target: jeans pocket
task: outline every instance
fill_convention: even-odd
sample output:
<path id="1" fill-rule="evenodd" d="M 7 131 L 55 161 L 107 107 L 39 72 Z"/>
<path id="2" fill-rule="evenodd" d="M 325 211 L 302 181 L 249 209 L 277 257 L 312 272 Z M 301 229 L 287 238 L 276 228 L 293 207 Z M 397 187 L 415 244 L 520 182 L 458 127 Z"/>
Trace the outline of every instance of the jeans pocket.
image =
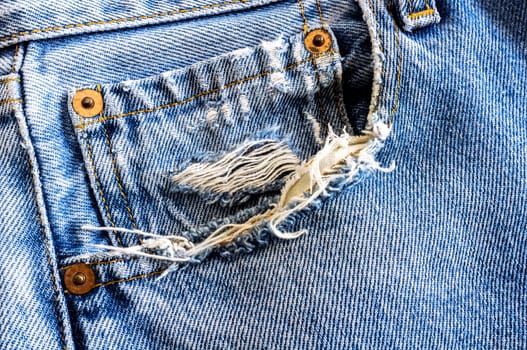
<path id="1" fill-rule="evenodd" d="M 340 58 L 335 40 L 330 28 L 318 28 L 307 34 L 301 33 L 230 52 L 186 67 L 143 79 L 83 87 L 70 92 L 70 113 L 81 147 L 86 167 L 103 222 L 113 246 L 134 249 L 134 253 L 149 251 L 147 255 L 176 256 L 171 242 L 163 241 L 162 237 L 178 237 L 178 249 L 193 249 L 192 259 L 199 259 L 216 249 L 226 254 L 242 250 L 249 250 L 256 244 L 265 243 L 270 234 L 266 226 L 269 213 L 283 202 L 285 188 L 290 187 L 298 173 L 323 148 L 325 139 L 334 132 L 341 133 L 349 126 L 342 100 Z M 229 233 L 217 233 L 223 226 Z"/>

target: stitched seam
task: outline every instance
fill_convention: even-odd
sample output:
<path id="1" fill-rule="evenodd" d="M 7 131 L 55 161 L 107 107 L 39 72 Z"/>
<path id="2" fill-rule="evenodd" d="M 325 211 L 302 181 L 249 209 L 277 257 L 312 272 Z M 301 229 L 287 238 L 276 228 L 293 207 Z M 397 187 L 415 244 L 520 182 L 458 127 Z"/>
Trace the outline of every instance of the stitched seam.
<path id="1" fill-rule="evenodd" d="M 102 261 L 90 262 L 84 263 L 87 265 L 91 265 L 89 266 L 96 265 L 106 265 L 118 262 L 132 260 L 136 258 L 135 256 L 133 256 L 129 257 L 119 258 L 107 261 Z M 61 270 L 66 270 L 72 264 L 65 266 L 64 266 L 58 269 Z"/>
<path id="2" fill-rule="evenodd" d="M 427 9 L 425 10 L 409 14 L 408 17 L 413 20 L 423 17 L 433 15 L 435 14 L 435 10 L 433 9 Z"/>
<path id="3" fill-rule="evenodd" d="M 115 227 L 115 224 L 113 220 L 109 211 L 109 207 L 103 191 L 101 183 L 98 176 L 95 164 L 89 139 L 88 133 L 86 133 L 85 138 L 87 149 L 88 157 L 89 157 L 92 170 L 94 177 L 96 181 L 99 192 L 109 221 L 112 227 Z M 120 236 L 117 231 L 114 230 L 113 232 L 120 246 L 123 246 Z"/>
<path id="4" fill-rule="evenodd" d="M 322 11 L 321 7 L 320 2 L 319 0 L 316 0 L 317 7 L 319 15 L 320 23 L 322 24 L 324 23 Z"/>
<path id="5" fill-rule="evenodd" d="M 95 262 L 87 263 L 87 265 L 106 265 L 114 263 L 123 261 L 127 261 L 136 259 L 136 257 L 134 256 L 129 256 L 131 257 L 127 257 L 119 258 L 107 261 L 99 261 Z"/>
<path id="6" fill-rule="evenodd" d="M 16 45 L 15 50 L 13 57 L 13 61 L 11 67 L 11 73 L 14 73 L 15 71 L 16 60 L 19 50 L 19 45 Z"/>
<path id="7" fill-rule="evenodd" d="M 0 101 L 0 105 L 4 104 L 13 103 L 22 103 L 23 101 L 23 99 L 8 99 Z"/>
<path id="8" fill-rule="evenodd" d="M 427 0 L 425 0 L 425 5 L 426 9 L 430 9 L 431 8 L 429 4 L 429 1 Z"/>
<path id="9" fill-rule="evenodd" d="M 41 229 L 41 233 L 43 236 L 43 242 L 45 249 L 46 257 L 48 265 L 51 271 L 51 276 L 52 284 L 55 296 L 54 297 L 55 310 L 57 314 L 58 325 L 63 349 L 66 349 L 64 332 L 63 327 L 63 321 L 59 309 L 59 296 L 58 289 L 56 285 L 57 282 L 53 273 L 50 255 L 49 250 L 47 246 L 48 242 L 45 234 L 45 230 L 42 219 L 42 215 L 38 203 L 37 204 L 37 212 L 39 224 Z M 31 176 L 34 190 L 36 194 L 36 184 L 33 176 Z M 33 170 L 33 166 L 29 160 L 28 161 L 30 168 L 31 174 Z"/>
<path id="10" fill-rule="evenodd" d="M 407 0 L 408 6 L 411 14 L 413 11 L 413 7 L 411 3 L 411 0 Z"/>
<path id="11" fill-rule="evenodd" d="M 379 48 L 384 54 L 384 44 L 382 38 L 381 31 L 380 33 L 380 28 L 378 24 L 378 22 L 375 16 L 376 11 L 375 10 L 373 4 L 371 0 L 368 0 L 368 3 L 371 11 L 375 21 L 377 34 L 379 38 Z"/>
<path id="12" fill-rule="evenodd" d="M 298 0 L 298 2 L 300 9 L 301 15 L 303 19 L 303 33 L 306 34 L 308 30 L 308 23 L 307 19 L 305 15 L 305 11 L 303 2 L 302 0 Z"/>
<path id="13" fill-rule="evenodd" d="M 0 81 L 0 85 L 2 84 L 6 84 L 12 81 L 21 82 L 20 78 L 7 78 L 7 79 Z"/>
<path id="14" fill-rule="evenodd" d="M 108 148 L 108 152 L 110 156 L 116 181 L 121 195 L 125 204 L 126 209 L 131 223 L 134 229 L 137 229 L 137 226 L 125 191 L 119 176 L 114 156 L 111 149 L 111 142 L 107 130 L 103 125 L 102 127 L 105 135 L 106 141 Z M 137 234 L 138 239 L 141 245 L 142 244 L 142 240 L 139 234 Z"/>
<path id="15" fill-rule="evenodd" d="M 111 143 L 107 130 L 103 125 L 102 127 L 105 135 L 107 147 L 108 147 L 108 152 L 111 160 L 116 181 L 121 195 L 125 204 L 126 209 L 128 213 L 129 218 L 134 229 L 137 229 L 137 227 L 127 196 L 119 176 L 114 156 L 112 152 Z M 100 84 L 97 84 L 97 91 L 101 94 L 101 88 Z M 140 244 L 142 244 L 142 240 L 138 233 L 137 236 Z M 102 117 L 102 110 L 100 115 Z"/>
<path id="16" fill-rule="evenodd" d="M 394 104 L 391 111 L 390 118 L 390 124 L 392 123 L 394 114 L 395 114 L 397 110 L 399 105 L 399 101 L 401 84 L 401 72 L 403 57 L 403 53 L 400 46 L 399 29 L 395 22 L 394 23 L 395 30 L 396 36 L 396 48 L 398 52 L 397 77 L 397 84 L 395 96 L 394 100 Z"/>
<path id="17" fill-rule="evenodd" d="M 322 115 L 322 120 L 324 127 L 324 131 L 327 136 L 328 133 L 329 123 L 322 99 L 322 90 L 320 82 L 320 75 L 317 70 L 318 68 L 315 60 L 312 60 L 312 65 L 315 72 L 315 78 L 318 90 L 316 94 L 317 94 L 317 101 L 319 109 Z M 323 25 L 324 21 L 321 6 L 319 0 L 316 0 L 316 3 L 320 21 L 320 24 Z M 334 61 L 334 56 L 333 59 Z"/>
<path id="18" fill-rule="evenodd" d="M 341 84 L 341 80 L 339 79 L 335 70 L 333 72 L 333 78 L 335 83 L 333 84 L 334 88 L 334 93 L 335 101 L 337 105 L 337 109 L 342 123 L 344 124 L 342 125 L 349 125 L 349 122 L 346 117 L 344 113 L 344 111 L 342 103 L 342 97 L 340 96 L 341 92 L 338 85 Z M 334 59 L 333 64 L 335 64 L 335 60 Z"/>
<path id="19" fill-rule="evenodd" d="M 194 12 L 242 3 L 247 3 L 252 0 L 233 0 L 209 5 L 203 5 L 198 7 L 178 9 L 147 15 L 143 15 L 132 17 L 128 17 L 103 21 L 93 21 L 82 23 L 64 25 L 24 31 L 4 37 L 0 38 L 0 41 L 5 41 L 32 34 L 36 34 L 75 28 L 118 23 L 128 22 L 132 22 L 140 20 L 171 16 L 181 13 Z"/>
<path id="20" fill-rule="evenodd" d="M 327 136 L 328 132 L 328 120 L 322 99 L 322 89 L 321 89 L 319 73 L 317 70 L 318 68 L 316 63 L 313 59 L 312 64 L 313 68 L 315 72 L 315 76 L 316 84 L 318 89 L 316 93 L 317 99 L 317 104 L 321 114 L 322 118 L 322 122 L 324 126 L 324 132 Z"/>
<path id="21" fill-rule="evenodd" d="M 133 281 L 136 280 L 144 278 L 149 277 L 163 273 L 167 269 L 163 269 L 163 270 L 156 271 L 149 273 L 135 276 L 125 279 L 120 279 L 107 282 L 99 283 L 94 285 L 93 288 L 95 288 L 107 286 L 120 283 Z"/>
<path id="22" fill-rule="evenodd" d="M 62 347 L 63 350 L 66 350 L 65 334 L 63 326 L 64 321 L 63 321 L 60 313 L 59 304 L 59 293 L 57 285 L 57 281 L 53 272 L 53 267 L 51 261 L 51 256 L 48 247 L 48 240 L 47 240 L 45 228 L 43 223 L 41 210 L 38 201 L 37 189 L 37 185 L 35 180 L 34 167 L 29 154 L 26 154 L 26 161 L 28 165 L 34 194 L 34 198 L 36 206 L 38 220 L 45 250 L 46 258 L 48 266 L 50 271 L 52 286 L 54 293 L 54 302 L 55 310 L 57 317 L 59 331 Z M 16 110 L 13 104 L 12 109 L 13 113 L 16 113 Z M 23 141 L 23 138 L 21 134 L 20 136 Z M 19 130 L 20 133 L 20 127 Z"/>
<path id="23" fill-rule="evenodd" d="M 370 10 L 372 14 L 373 20 L 374 20 L 379 42 L 379 48 L 384 55 L 384 45 L 380 29 L 379 23 L 376 16 L 376 12 L 373 6 L 372 1 L 373 0 L 367 0 L 369 5 Z M 380 78 L 381 82 L 379 84 L 379 89 L 377 95 L 374 102 L 374 106 L 377 111 L 379 105 L 384 88 L 384 79 L 383 81 L 384 73 L 384 64 L 383 62 L 380 73 L 381 77 Z M 373 48 L 373 41 L 372 43 L 372 50 Z"/>
<path id="24" fill-rule="evenodd" d="M 101 118 L 95 120 L 84 122 L 75 126 L 75 128 L 83 129 L 90 125 L 124 117 L 145 113 L 151 113 L 159 110 L 173 107 L 185 104 L 197 98 L 221 91 L 222 90 L 235 86 L 242 83 L 260 78 L 278 72 L 275 70 L 261 73 L 228 83 L 220 87 L 196 94 L 183 100 L 178 101 L 163 105 L 148 109 L 139 110 Z M 319 57 L 323 57 L 338 53 L 338 51 L 331 50 L 326 53 L 321 55 L 314 55 L 283 68 L 278 71 L 286 71 L 294 68 L 304 63 Z"/>

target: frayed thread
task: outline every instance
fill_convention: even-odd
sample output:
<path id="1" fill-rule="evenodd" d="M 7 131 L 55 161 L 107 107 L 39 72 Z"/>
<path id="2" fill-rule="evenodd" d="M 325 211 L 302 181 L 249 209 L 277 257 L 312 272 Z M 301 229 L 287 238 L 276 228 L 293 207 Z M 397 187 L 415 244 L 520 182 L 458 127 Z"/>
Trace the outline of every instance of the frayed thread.
<path id="1" fill-rule="evenodd" d="M 296 170 L 300 162 L 296 155 L 292 152 L 285 142 L 281 142 L 274 140 L 267 139 L 265 140 L 251 141 L 243 144 L 216 162 L 198 163 L 191 165 L 181 172 L 173 176 L 172 180 L 175 184 L 185 186 L 200 191 L 232 195 L 236 193 L 251 191 L 262 188 L 283 176 Z"/>
<path id="2" fill-rule="evenodd" d="M 138 234 L 148 237 L 141 245 L 123 248 L 110 246 L 96 246 L 108 249 L 120 254 L 128 254 L 142 256 L 179 263 L 184 263 L 200 261 L 213 250 L 227 245 L 259 228 L 266 225 L 272 234 L 281 239 L 293 239 L 305 234 L 308 230 L 301 230 L 294 232 L 282 232 L 279 228 L 280 224 L 288 221 L 292 214 L 302 211 L 314 204 L 321 197 L 327 196 L 328 192 L 333 188 L 340 188 L 347 183 L 355 182 L 362 171 L 375 170 L 386 172 L 392 171 L 395 166 L 394 162 L 389 168 L 382 167 L 374 158 L 375 151 L 380 147 L 379 143 L 386 137 L 390 130 L 383 125 L 375 127 L 364 135 L 358 136 L 351 136 L 345 132 L 338 137 L 329 127 L 329 135 L 323 148 L 313 157 L 308 161 L 296 167 L 295 171 L 287 178 L 278 203 L 273 204 L 267 211 L 253 216 L 242 223 L 229 223 L 222 225 L 216 229 L 201 242 L 195 243 L 180 235 L 169 235 L 163 236 L 145 232 L 120 228 L 82 226 L 86 230 L 116 230 L 120 232 Z M 233 152 L 227 156 L 226 164 L 230 164 L 232 160 L 240 156 Z M 202 178 L 196 172 L 196 178 L 200 179 L 197 183 L 201 184 Z"/>

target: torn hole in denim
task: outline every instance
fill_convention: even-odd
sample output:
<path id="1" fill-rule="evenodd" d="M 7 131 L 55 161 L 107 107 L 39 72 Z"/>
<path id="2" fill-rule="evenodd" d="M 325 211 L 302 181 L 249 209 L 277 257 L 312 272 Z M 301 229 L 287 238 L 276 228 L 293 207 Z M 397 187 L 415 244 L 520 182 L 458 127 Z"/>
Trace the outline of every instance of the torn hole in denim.
<path id="1" fill-rule="evenodd" d="M 173 186 L 172 190 L 185 193 L 197 193 L 211 204 L 216 203 L 225 206 L 239 205 L 245 202 L 253 195 L 280 189 L 283 185 L 285 176 L 295 171 L 300 164 L 300 160 L 285 142 L 272 139 L 262 139 L 264 140 L 247 141 L 231 151 L 212 161 L 200 161 L 193 163 L 171 177 Z"/>
<path id="2" fill-rule="evenodd" d="M 297 164 L 294 170 L 287 175 L 278 200 L 263 212 L 256 212 L 243 222 L 228 222 L 218 227 L 200 241 L 194 241 L 181 234 L 163 235 L 131 229 L 86 226 L 82 227 L 87 230 L 114 230 L 125 233 L 139 234 L 145 237 L 142 244 L 130 247 L 96 246 L 100 248 L 107 249 L 117 254 L 128 254 L 173 262 L 177 264 L 199 262 L 215 250 L 226 253 L 221 249 L 230 246 L 234 249 L 243 244 L 251 244 L 249 237 L 255 234 L 261 237 L 264 233 L 271 234 L 280 239 L 295 239 L 306 233 L 306 229 L 293 232 L 282 231 L 282 226 L 292 220 L 300 213 L 320 205 L 321 201 L 331 193 L 339 191 L 346 186 L 360 181 L 364 173 L 375 170 L 387 172 L 393 170 L 394 165 L 387 168 L 382 167 L 375 158 L 375 153 L 389 133 L 389 127 L 383 123 L 377 123 L 372 130 L 360 136 L 352 136 L 345 132 L 337 136 L 331 129 L 323 147 L 307 161 Z M 251 154 L 252 143 L 247 143 L 218 161 L 228 163 L 241 154 Z M 174 181 L 181 181 L 192 178 L 195 186 L 206 186 L 199 176 L 194 178 L 190 175 L 198 168 L 177 174 Z M 283 144 L 274 141 L 268 143 L 268 149 L 274 150 L 279 149 Z M 210 166 L 210 170 L 214 169 L 219 163 Z M 205 177 L 210 180 L 211 172 Z M 285 155 L 288 151 L 281 150 Z"/>

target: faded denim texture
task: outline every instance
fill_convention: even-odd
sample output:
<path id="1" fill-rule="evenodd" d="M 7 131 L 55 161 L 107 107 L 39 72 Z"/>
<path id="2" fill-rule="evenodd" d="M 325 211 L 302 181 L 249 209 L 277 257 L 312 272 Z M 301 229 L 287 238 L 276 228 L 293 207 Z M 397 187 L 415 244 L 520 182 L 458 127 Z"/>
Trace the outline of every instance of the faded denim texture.
<path id="1" fill-rule="evenodd" d="M 485 0 L 308 0 L 156 1 L 26 2 L 11 0 L 0 3 L 0 226 L 3 238 L 0 244 L 0 349 L 305 349 L 452 348 L 527 349 L 527 239 L 526 228 L 527 94 L 527 3 L 519 0 L 504 2 Z M 86 263 L 95 275 L 95 283 L 87 295 L 74 295 L 65 285 L 65 271 L 76 263 Z M 82 117 L 74 107 L 74 97 L 85 88 L 102 94 L 105 109 L 94 117 Z M 328 34 L 332 45 L 322 53 L 311 53 L 303 39 L 316 28 Z M 339 142 L 354 150 L 317 179 L 308 171 L 340 153 Z M 310 175 L 311 187 L 292 198 L 285 195 L 297 172 Z M 221 228 L 235 236 L 209 241 Z M 225 184 L 213 182 L 217 173 L 225 173 Z M 250 164 L 252 177 L 243 177 L 246 164 Z M 213 242 L 199 250 L 201 242 Z"/>

